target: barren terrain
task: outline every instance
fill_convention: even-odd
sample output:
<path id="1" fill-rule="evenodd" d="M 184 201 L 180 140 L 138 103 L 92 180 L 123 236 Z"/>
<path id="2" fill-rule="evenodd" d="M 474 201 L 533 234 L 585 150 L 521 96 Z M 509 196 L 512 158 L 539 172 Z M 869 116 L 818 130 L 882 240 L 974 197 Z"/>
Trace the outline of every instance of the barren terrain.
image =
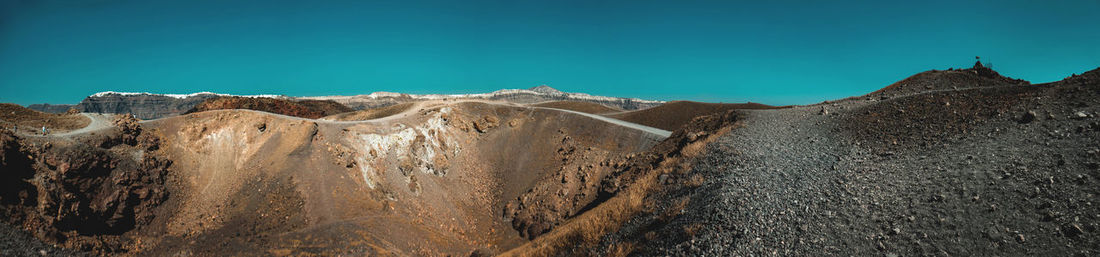
<path id="1" fill-rule="evenodd" d="M 216 97 L 205 100 L 183 114 L 214 110 L 235 109 L 244 109 L 255 110 L 291 116 L 315 119 L 326 116 L 354 111 L 348 107 L 330 100 L 307 100 L 295 101 L 283 99 L 255 97 Z"/>
<path id="2" fill-rule="evenodd" d="M 637 255 L 875 255 L 898 256 L 921 255 L 997 255 L 1092 256 L 1100 252 L 1100 237 L 1096 236 L 1100 212 L 1095 202 L 1097 194 L 1100 128 L 1095 117 L 1100 103 L 1100 69 L 1059 82 L 1037 85 L 1011 83 L 914 93 L 885 100 L 860 98 L 790 109 L 746 111 L 742 126 L 714 142 L 689 171 L 705 178 L 698 187 L 665 187 L 649 199 L 661 209 L 677 211 L 671 218 L 660 211 L 635 217 L 621 229 L 601 239 L 602 246 L 592 253 L 609 254 L 604 249 L 626 249 Z"/>
<path id="3" fill-rule="evenodd" d="M 771 109 L 776 107 L 755 103 L 733 104 L 707 103 L 684 101 L 674 101 L 651 108 L 632 111 L 603 114 L 608 117 L 667 130 L 675 130 L 691 121 L 695 117 L 714 114 L 736 109 Z"/>
<path id="4" fill-rule="evenodd" d="M 978 65 L 972 68 L 922 72 L 867 95 L 810 105 L 775 108 L 763 105 L 674 102 L 642 110 L 624 112 L 591 103 L 556 102 L 528 105 L 493 99 L 428 99 L 326 116 L 332 102 L 296 107 L 281 102 L 251 111 L 235 104 L 157 120 L 139 121 L 129 115 L 45 114 L 6 104 L 0 120 L 25 126 L 47 126 L 59 132 L 41 136 L 31 130 L 0 128 L 0 212 L 6 224 L 0 225 L 0 255 L 270 256 L 337 255 L 406 256 L 534 256 L 991 255 L 1092 256 L 1100 254 L 1100 209 L 1095 201 L 1100 182 L 1100 69 L 1035 86 Z M 547 87 L 530 90 L 559 95 Z"/>
<path id="5" fill-rule="evenodd" d="M 39 112 L 22 107 L 14 104 L 0 103 L 0 126 L 9 129 L 16 128 L 20 131 L 29 133 L 34 132 L 41 132 L 41 128 L 45 127 L 49 130 L 60 132 L 69 131 L 86 127 L 91 122 L 90 118 L 74 113 L 55 114 Z"/>
<path id="6" fill-rule="evenodd" d="M 28 230 L 45 242 L 97 254 L 172 255 L 271 255 L 330 254 L 465 255 L 477 250 L 498 252 L 525 243 L 528 223 L 550 228 L 543 218 L 564 219 L 595 199 L 599 180 L 611 170 L 606 159 L 642 151 L 662 140 L 662 136 L 568 112 L 482 102 L 431 101 L 418 104 L 398 117 L 360 121 L 330 121 L 299 118 L 248 110 L 215 110 L 139 123 L 121 119 L 105 130 L 47 137 L 13 134 L 5 140 L 6 166 L 23 173 L 4 175 L 22 184 L 4 189 L 10 223 Z M 87 229 L 45 218 L 59 211 L 78 219 L 92 219 Z M 133 175 L 140 183 L 114 181 L 123 188 L 99 188 L 104 178 Z M 88 175 L 60 181 L 33 179 L 67 173 Z M 63 194 L 52 188 L 91 183 L 89 188 Z M 554 212 L 526 203 L 528 199 L 559 206 Z M 75 199 L 42 200 L 35 195 L 73 195 Z M 136 170 L 160 169 L 150 181 Z M 62 203 L 91 209 L 57 209 Z M 576 195 L 571 198 L 558 198 L 560 190 Z M 155 188 L 156 197 L 148 198 L 147 188 Z M 548 187 L 544 181 L 563 181 Z"/>
<path id="7" fill-rule="evenodd" d="M 618 109 L 595 103 L 587 102 L 559 101 L 554 101 L 548 102 L 534 104 L 530 105 L 532 106 L 562 109 L 593 114 L 600 114 L 618 112 L 622 112 L 622 110 Z"/>

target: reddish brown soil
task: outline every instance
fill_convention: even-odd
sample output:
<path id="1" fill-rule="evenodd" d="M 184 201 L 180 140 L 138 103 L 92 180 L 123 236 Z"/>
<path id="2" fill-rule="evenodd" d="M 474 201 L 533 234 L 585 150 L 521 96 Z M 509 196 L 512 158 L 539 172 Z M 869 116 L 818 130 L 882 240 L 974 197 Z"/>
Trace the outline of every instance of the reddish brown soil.
<path id="1" fill-rule="evenodd" d="M 674 101 L 659 106 L 647 109 L 635 111 L 611 114 L 607 114 L 606 116 L 613 118 L 657 128 L 673 131 L 686 124 L 696 117 L 724 112 L 728 110 L 741 109 L 762 109 L 783 108 L 756 103 L 722 104 L 723 103 L 708 103 L 685 101 Z"/>
<path id="2" fill-rule="evenodd" d="M 21 132 L 31 131 L 38 132 L 44 126 L 54 131 L 61 131 L 78 129 L 87 126 L 91 121 L 87 118 L 76 113 L 55 114 L 39 112 L 14 104 L 4 103 L 0 103 L 0 125 L 9 129 L 14 125 L 18 125 Z"/>
<path id="3" fill-rule="evenodd" d="M 315 100 L 293 101 L 281 99 L 267 98 L 237 97 L 221 97 L 208 99 L 204 101 L 185 113 L 186 114 L 213 110 L 236 109 L 248 109 L 304 118 L 310 118 L 314 119 L 330 115 L 352 111 L 351 108 L 329 100 Z"/>
<path id="4" fill-rule="evenodd" d="M 295 102 L 300 104 L 310 109 L 319 111 L 326 116 L 354 111 L 354 109 L 344 105 L 331 100 L 299 100 Z"/>
<path id="5" fill-rule="evenodd" d="M 532 106 L 553 108 L 569 110 L 593 114 L 600 114 L 616 112 L 621 112 L 622 110 L 610 107 L 596 103 L 588 102 L 564 101 L 554 101 L 552 102 L 548 102 L 533 104 Z"/>

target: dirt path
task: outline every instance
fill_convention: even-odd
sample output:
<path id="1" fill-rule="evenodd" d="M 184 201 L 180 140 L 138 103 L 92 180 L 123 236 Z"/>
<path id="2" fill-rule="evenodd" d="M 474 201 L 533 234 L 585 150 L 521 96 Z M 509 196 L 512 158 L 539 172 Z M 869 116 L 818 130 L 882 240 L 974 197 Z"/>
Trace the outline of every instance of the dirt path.
<path id="1" fill-rule="evenodd" d="M 671 131 L 664 130 L 643 125 L 629 122 L 621 120 L 610 118 L 600 115 L 586 113 L 562 109 L 545 107 L 529 107 L 531 108 L 553 110 L 576 114 L 584 116 L 606 122 L 621 126 L 646 132 L 664 137 L 668 137 L 671 136 Z"/>
<path id="2" fill-rule="evenodd" d="M 82 128 L 64 132 L 56 133 L 49 133 L 46 137 L 65 137 L 108 128 L 113 126 L 112 121 L 114 114 L 86 113 L 81 113 L 81 115 L 89 119 L 90 121 L 88 125 Z M 19 135 L 35 137 L 44 137 L 39 129 L 34 129 L 33 133 L 21 133 Z"/>
<path id="3" fill-rule="evenodd" d="M 113 126 L 112 121 L 112 114 L 86 113 L 80 113 L 84 116 L 91 120 L 88 126 L 83 128 L 62 133 L 49 134 L 50 136 L 61 137 L 69 136 L 107 128 Z"/>

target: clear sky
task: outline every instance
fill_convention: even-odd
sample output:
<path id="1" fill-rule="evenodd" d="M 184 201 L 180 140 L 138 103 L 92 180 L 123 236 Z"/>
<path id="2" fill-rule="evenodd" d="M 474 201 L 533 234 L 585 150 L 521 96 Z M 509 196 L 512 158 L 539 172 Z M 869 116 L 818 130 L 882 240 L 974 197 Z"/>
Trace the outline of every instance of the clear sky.
<path id="1" fill-rule="evenodd" d="M 1100 1 L 871 1 L 842 3 L 835 1 L 409 1 L 404 1 L 56 0 L 0 0 L 0 102 L 29 103 L 75 103 L 92 93 L 109 90 L 166 93 L 214 92 L 235 94 L 348 95 L 385 91 L 412 93 L 473 93 L 546 84 L 564 91 L 650 99 L 803 104 L 867 93 L 923 70 L 969 67 L 977 55 L 1004 75 L 1045 83 L 1100 67 Z"/>

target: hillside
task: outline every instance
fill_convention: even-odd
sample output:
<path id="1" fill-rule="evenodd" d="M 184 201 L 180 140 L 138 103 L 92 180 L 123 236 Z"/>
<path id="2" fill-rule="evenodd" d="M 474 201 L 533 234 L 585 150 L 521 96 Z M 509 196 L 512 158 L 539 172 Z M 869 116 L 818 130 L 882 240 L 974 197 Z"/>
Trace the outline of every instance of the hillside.
<path id="1" fill-rule="evenodd" d="M 282 99 L 255 97 L 234 97 L 220 97 L 212 98 L 205 100 L 183 114 L 187 114 L 214 110 L 237 109 L 246 109 L 312 119 L 352 111 L 352 109 L 332 101 L 316 100 L 294 101 Z"/>
<path id="2" fill-rule="evenodd" d="M 641 110 L 617 113 L 605 114 L 605 116 L 630 122 L 668 130 L 675 130 L 684 124 L 686 124 L 696 117 L 723 112 L 736 109 L 771 109 L 776 107 L 755 103 L 726 104 L 722 103 L 707 103 L 687 101 L 674 101 L 651 108 Z"/>
<path id="3" fill-rule="evenodd" d="M 0 230 L 3 254 L 67 253 L 120 256 L 379 256 L 747 256 L 778 255 L 907 256 L 911 255 L 1090 256 L 1100 255 L 1100 205 L 1094 203 L 1100 189 L 1100 68 L 1053 83 L 1032 85 L 984 71 L 914 74 L 877 92 L 885 97 L 862 96 L 804 106 L 773 107 L 757 104 L 720 104 L 673 102 L 648 109 L 606 115 L 674 128 L 672 133 L 591 114 L 482 99 L 427 99 L 313 119 L 271 114 L 321 115 L 332 103 L 303 104 L 285 99 L 225 97 L 208 101 L 209 110 L 144 122 L 122 115 L 108 125 L 99 117 L 75 132 L 42 136 L 0 127 L 0 211 L 6 223 Z M 74 118 L 2 105 L 11 123 Z M 960 78 L 973 79 L 983 86 L 959 87 Z M 567 101 L 558 106 L 591 106 Z M 221 107 L 254 107 L 264 112 Z M 532 92 L 554 93 L 548 86 Z"/>
<path id="4" fill-rule="evenodd" d="M 53 132 L 60 132 L 82 128 L 88 125 L 92 120 L 77 113 L 68 113 L 58 114 L 38 112 L 18 105 L 5 103 L 0 103 L 0 125 L 4 128 L 11 129 L 13 125 L 17 125 L 20 131 L 26 133 L 40 132 L 42 127 L 46 127 Z"/>
<path id="5" fill-rule="evenodd" d="M 553 108 L 569 110 L 593 114 L 600 114 L 616 112 L 621 112 L 622 110 L 595 103 L 587 102 L 563 101 L 551 101 L 553 102 L 548 102 L 533 104 L 530 106 Z"/>
<path id="6" fill-rule="evenodd" d="M 982 65 L 981 62 L 976 62 L 973 67 L 966 69 L 951 69 L 944 71 L 934 70 L 919 73 L 875 91 L 866 95 L 869 97 L 888 98 L 928 91 L 945 90 L 952 90 L 970 88 L 1023 85 L 1031 84 L 1027 81 L 1006 77 L 991 69 Z"/>
<path id="7" fill-rule="evenodd" d="M 519 104 L 528 104 L 555 101 L 584 102 L 598 104 L 627 110 L 642 109 L 662 104 L 664 102 L 639 99 L 591 95 L 583 93 L 563 92 L 548 86 L 543 85 L 525 89 L 503 89 L 487 93 L 467 94 L 429 94 L 423 95 L 387 92 L 376 92 L 365 95 L 343 96 L 317 96 L 295 97 L 279 95 L 233 95 L 204 92 L 188 94 L 166 94 L 119 92 L 110 91 L 97 93 L 87 97 L 76 105 L 56 104 L 32 104 L 27 107 L 38 111 L 52 113 L 62 113 L 71 108 L 90 113 L 125 114 L 134 114 L 137 118 L 148 120 L 174 116 L 184 113 L 208 99 L 223 97 L 237 97 L 286 100 L 301 103 L 309 109 L 326 110 L 343 110 L 343 106 L 356 110 L 372 109 L 405 103 L 450 99 L 455 100 L 484 100 L 501 101 Z M 327 111 L 326 116 L 336 112 Z M 268 100 L 262 100 L 258 102 L 273 102 Z"/>
<path id="8" fill-rule="evenodd" d="M 602 255 L 626 253 L 642 256 L 716 256 L 785 255 L 906 256 L 910 255 L 1089 256 L 1099 253 L 1100 208 L 1092 200 L 1100 191 L 1100 121 L 1100 68 L 1059 82 L 1037 85 L 1023 85 L 1008 81 L 980 88 L 924 92 L 884 100 L 859 98 L 776 110 L 743 110 L 739 126 L 710 145 L 681 175 L 672 172 L 664 179 L 675 181 L 698 176 L 694 183 L 665 183 L 648 198 L 650 208 L 593 241 L 599 242 L 578 248 L 566 247 L 551 252 Z"/>
<path id="9" fill-rule="evenodd" d="M 206 111 L 141 123 L 127 123 L 94 133 L 49 137 L 3 134 L 0 151 L 4 171 L 2 179 L 14 184 L 0 189 L 1 212 L 12 226 L 40 228 L 27 231 L 39 240 L 70 249 L 81 249 L 97 255 L 427 255 L 468 255 L 474 251 L 499 252 L 515 247 L 551 228 L 544 222 L 561 222 L 597 199 L 602 178 L 615 169 L 605 161 L 641 152 L 659 142 L 663 137 L 639 130 L 620 127 L 579 114 L 477 102 L 431 101 L 422 103 L 415 114 L 382 121 L 341 122 L 296 118 L 235 109 Z"/>
<path id="10" fill-rule="evenodd" d="M 487 93 L 465 94 L 426 94 L 422 95 L 388 92 L 376 92 L 366 95 L 344 96 L 326 96 L 300 97 L 305 99 L 332 100 L 356 109 L 364 109 L 382 107 L 407 102 L 430 100 L 487 100 L 502 101 L 519 104 L 529 104 L 558 101 L 579 102 L 593 103 L 626 110 L 644 109 L 664 103 L 660 101 L 645 100 L 641 99 L 591 95 L 583 93 L 564 92 L 547 86 L 543 85 L 525 89 L 503 89 Z"/>
<path id="11" fill-rule="evenodd" d="M 337 114 L 322 118 L 326 120 L 349 121 L 371 120 L 395 115 L 406 111 L 415 106 L 415 103 L 410 102 L 381 107 L 371 108 L 355 111 Z"/>

